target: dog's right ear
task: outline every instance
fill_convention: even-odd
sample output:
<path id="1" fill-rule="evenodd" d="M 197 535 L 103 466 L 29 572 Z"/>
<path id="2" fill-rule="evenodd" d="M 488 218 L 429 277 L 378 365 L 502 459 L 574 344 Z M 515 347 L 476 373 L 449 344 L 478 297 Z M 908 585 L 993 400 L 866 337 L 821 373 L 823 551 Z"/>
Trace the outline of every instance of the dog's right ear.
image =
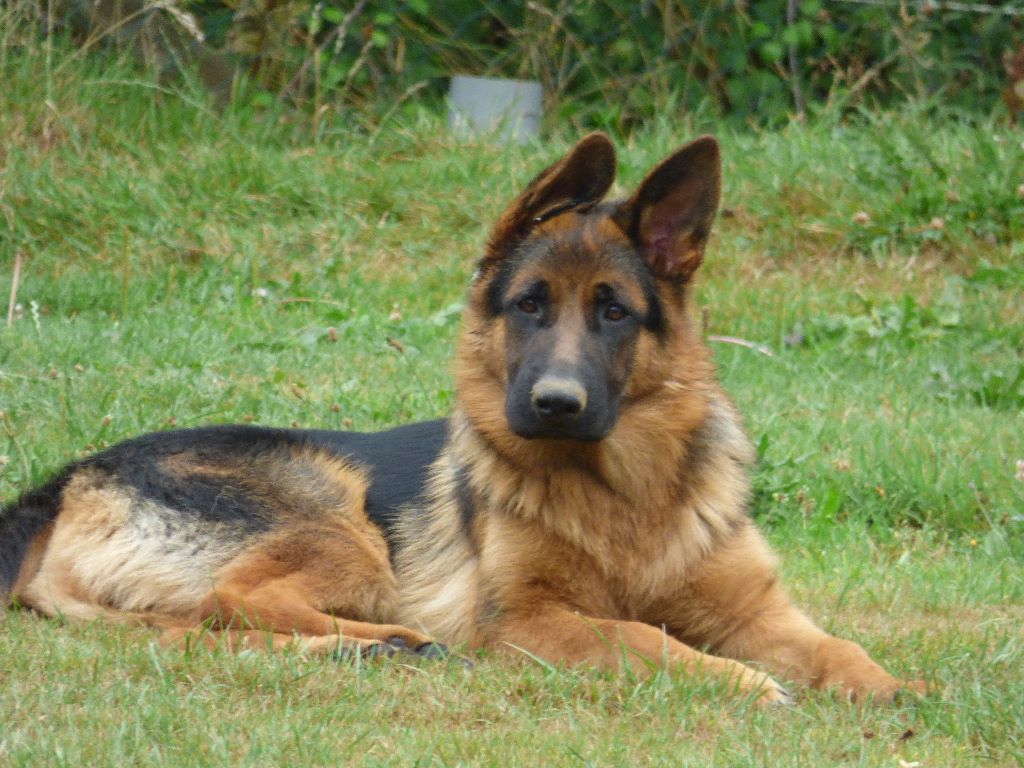
<path id="1" fill-rule="evenodd" d="M 601 200 L 613 183 L 615 172 L 615 150 L 610 140 L 604 133 L 594 132 L 582 138 L 567 155 L 538 174 L 521 194 L 500 216 L 491 234 L 484 263 L 498 261 L 507 255 L 511 247 L 520 241 L 538 224 L 568 210 L 589 207 Z"/>

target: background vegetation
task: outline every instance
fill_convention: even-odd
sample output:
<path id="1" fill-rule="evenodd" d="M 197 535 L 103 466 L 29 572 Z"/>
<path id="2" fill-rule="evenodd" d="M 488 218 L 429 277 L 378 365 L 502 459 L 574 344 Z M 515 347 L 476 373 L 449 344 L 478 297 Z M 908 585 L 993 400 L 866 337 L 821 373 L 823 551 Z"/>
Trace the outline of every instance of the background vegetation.
<path id="1" fill-rule="evenodd" d="M 759 451 L 753 512 L 783 556 L 784 578 L 795 598 L 825 627 L 862 643 L 897 674 L 931 680 L 935 695 L 885 708 L 859 709 L 802 689 L 796 709 L 761 713 L 705 681 L 661 675 L 649 681 L 484 657 L 469 678 L 457 667 L 345 666 L 291 656 L 184 655 L 153 648 L 149 630 L 60 623 L 9 610 L 0 622 L 0 765 L 640 765 L 1019 765 L 1024 763 L 1024 464 L 1024 136 L 987 102 L 973 112 L 924 97 L 878 111 L 829 109 L 775 130 L 754 129 L 709 107 L 684 111 L 667 97 L 654 118 L 617 139 L 623 194 L 659 159 L 695 133 L 712 130 L 723 143 L 726 184 L 722 211 L 699 283 L 700 318 L 710 337 L 735 337 L 761 349 L 710 340 L 721 378 L 740 408 Z M 0 288 L 6 297 L 18 253 L 23 265 L 10 327 L 0 326 L 0 499 L 7 501 L 67 460 L 142 431 L 232 421 L 369 430 L 446 413 L 452 400 L 449 358 L 465 286 L 491 220 L 529 177 L 577 138 L 573 120 L 552 116 L 546 140 L 524 148 L 454 141 L 429 98 L 377 99 L 369 83 L 316 102 L 303 87 L 284 100 L 246 84 L 219 109 L 191 66 L 183 79 L 141 69 L 131 44 L 83 46 L 35 5 L 0 6 Z M 601 100 L 580 93 L 561 103 L 589 124 Z"/>
<path id="2" fill-rule="evenodd" d="M 862 105 L 890 107 L 910 99 L 931 105 L 990 111 L 1001 96 L 1010 113 L 1024 107 L 1024 8 L 1013 5 L 919 0 L 713 0 L 550 0 L 546 2 L 453 0 L 190 0 L 160 5 L 144 0 L 49 0 L 44 22 L 49 31 L 73 31 L 81 43 L 129 48 L 164 75 L 197 58 L 208 85 L 224 97 L 237 68 L 250 74 L 258 103 L 280 98 L 317 110 L 344 105 L 362 119 L 377 119 L 411 101 L 440 103 L 452 73 L 529 78 L 543 83 L 551 123 L 629 130 L 665 112 L 700 112 L 761 125 L 779 125 L 791 116 L 828 111 L 843 113 Z"/>

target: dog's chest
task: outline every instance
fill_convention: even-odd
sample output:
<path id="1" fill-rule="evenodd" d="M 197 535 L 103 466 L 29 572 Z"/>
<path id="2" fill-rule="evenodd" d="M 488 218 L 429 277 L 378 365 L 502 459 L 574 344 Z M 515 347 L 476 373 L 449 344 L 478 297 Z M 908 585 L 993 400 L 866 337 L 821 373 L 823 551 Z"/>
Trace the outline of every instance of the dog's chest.
<path id="1" fill-rule="evenodd" d="M 497 516 L 524 523 L 503 532 L 530 543 L 523 553 L 531 559 L 558 560 L 572 564 L 567 573 L 580 575 L 585 571 L 608 586 L 608 590 L 629 603 L 675 589 L 693 567 L 703 560 L 732 525 L 732 510 L 725 514 L 714 509 L 713 500 L 701 498 L 699 509 L 694 500 L 684 501 L 660 494 L 669 500 L 657 506 L 649 500 L 630 499 L 594 482 L 577 482 L 572 478 L 550 477 L 525 479 L 516 493 L 504 499 Z"/>

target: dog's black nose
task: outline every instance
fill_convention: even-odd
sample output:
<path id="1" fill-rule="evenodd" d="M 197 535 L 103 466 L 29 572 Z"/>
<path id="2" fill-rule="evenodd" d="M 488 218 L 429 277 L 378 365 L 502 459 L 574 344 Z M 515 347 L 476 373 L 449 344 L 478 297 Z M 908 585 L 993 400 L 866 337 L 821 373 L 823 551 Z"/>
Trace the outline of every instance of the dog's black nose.
<path id="1" fill-rule="evenodd" d="M 565 422 L 572 422 L 582 413 L 586 406 L 586 391 L 579 382 L 572 379 L 557 377 L 542 377 L 531 389 L 531 402 L 534 411 L 541 419 Z"/>

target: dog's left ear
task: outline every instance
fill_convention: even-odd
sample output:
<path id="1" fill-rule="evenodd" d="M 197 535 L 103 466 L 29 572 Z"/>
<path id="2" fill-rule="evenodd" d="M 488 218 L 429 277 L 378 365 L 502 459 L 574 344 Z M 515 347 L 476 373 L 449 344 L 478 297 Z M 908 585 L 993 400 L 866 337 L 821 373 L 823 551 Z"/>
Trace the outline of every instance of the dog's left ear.
<path id="1" fill-rule="evenodd" d="M 612 143 L 604 133 L 594 132 L 580 139 L 565 156 L 539 173 L 513 203 L 505 210 L 492 231 L 485 261 L 496 261 L 507 255 L 509 249 L 528 235 L 531 229 L 546 220 L 566 211 L 588 207 L 600 201 L 607 192 L 615 177 L 615 153 Z"/>
<path id="2" fill-rule="evenodd" d="M 650 269 L 658 277 L 686 281 L 700 265 L 720 197 L 721 173 L 719 146 L 713 136 L 702 136 L 688 143 L 653 169 L 615 216 L 617 223 L 637 245 Z"/>

